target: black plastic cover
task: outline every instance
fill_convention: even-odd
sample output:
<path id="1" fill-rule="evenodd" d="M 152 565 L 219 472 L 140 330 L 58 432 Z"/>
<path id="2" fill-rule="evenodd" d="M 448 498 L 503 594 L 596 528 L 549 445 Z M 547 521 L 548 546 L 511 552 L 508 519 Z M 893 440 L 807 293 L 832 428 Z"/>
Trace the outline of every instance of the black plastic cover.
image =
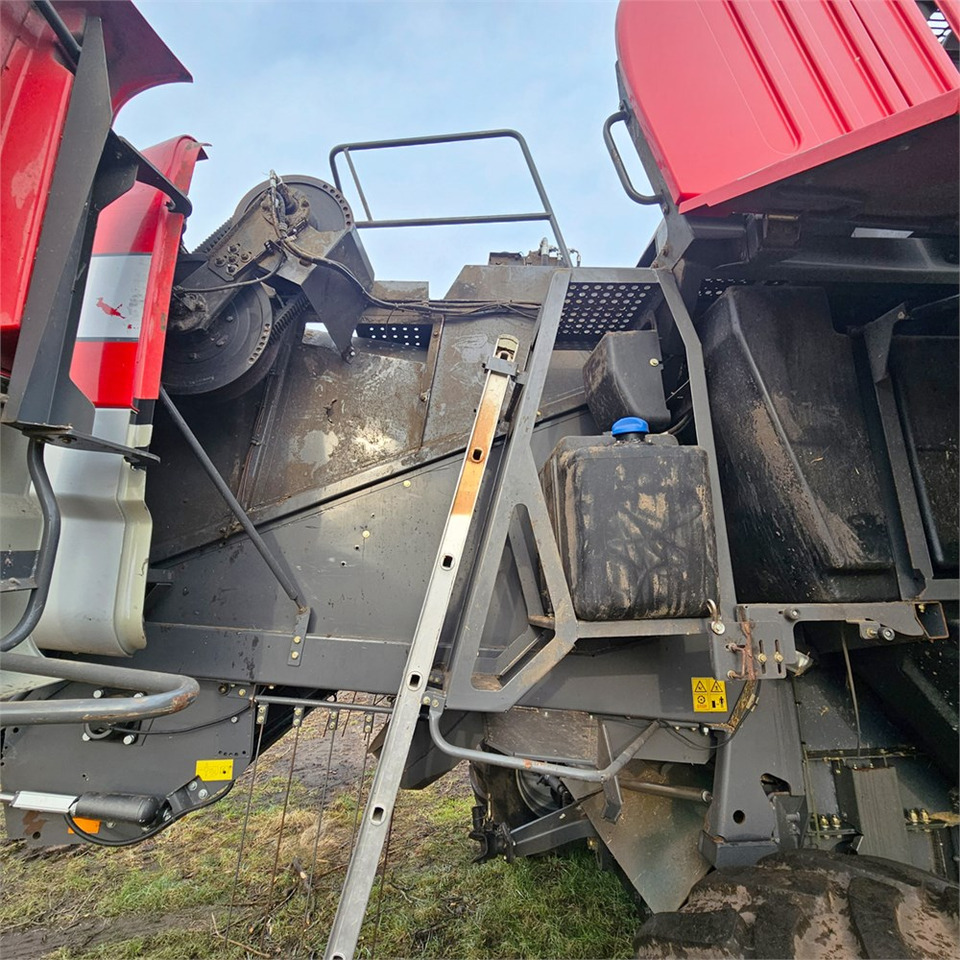
<path id="1" fill-rule="evenodd" d="M 584 364 L 583 372 L 585 392 L 591 413 L 601 430 L 609 430 L 615 421 L 624 417 L 635 416 L 645 419 L 653 432 L 665 430 L 670 425 L 670 415 L 666 405 L 662 374 L 659 338 L 655 329 L 606 333 Z"/>
<path id="2" fill-rule="evenodd" d="M 609 436 L 593 437 L 567 437 L 560 441 L 541 470 L 541 479 L 576 613 L 581 620 L 607 620 L 705 616 L 707 599 L 718 598 L 714 517 L 707 472 L 707 456 L 701 448 L 677 445 L 673 437 L 652 436 L 645 440 L 617 440 Z"/>
<path id="3" fill-rule="evenodd" d="M 851 339 L 833 330 L 826 296 L 820 288 L 732 286 L 708 309 L 701 322 L 716 446 L 738 598 L 745 602 L 891 600 L 898 597 L 887 526 L 859 391 Z"/>

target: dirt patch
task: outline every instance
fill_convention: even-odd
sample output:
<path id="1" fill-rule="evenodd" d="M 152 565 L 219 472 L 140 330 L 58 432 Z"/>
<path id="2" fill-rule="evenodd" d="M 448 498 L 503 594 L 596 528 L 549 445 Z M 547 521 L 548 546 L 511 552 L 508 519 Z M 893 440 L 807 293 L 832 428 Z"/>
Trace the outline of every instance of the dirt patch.
<path id="1" fill-rule="evenodd" d="M 31 925 L 23 929 L 0 932 L 0 955 L 7 960 L 37 960 L 61 948 L 67 948 L 75 952 L 91 950 L 102 944 L 119 942 L 136 937 L 148 938 L 173 930 L 209 930 L 211 923 L 211 912 L 208 907 L 164 916 L 129 915 L 120 917 L 81 919 L 65 927 Z"/>

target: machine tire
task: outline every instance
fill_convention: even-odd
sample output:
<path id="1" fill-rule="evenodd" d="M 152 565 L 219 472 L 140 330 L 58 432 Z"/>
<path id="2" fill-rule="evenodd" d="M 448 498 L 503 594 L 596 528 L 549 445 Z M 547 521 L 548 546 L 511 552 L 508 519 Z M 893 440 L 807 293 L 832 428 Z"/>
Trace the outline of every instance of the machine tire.
<path id="1" fill-rule="evenodd" d="M 470 783 L 478 803 L 486 804 L 488 817 L 496 823 L 502 823 L 512 830 L 555 810 L 559 810 L 563 804 L 549 787 L 538 784 L 539 778 L 535 775 L 486 763 L 470 763 Z"/>
<path id="2" fill-rule="evenodd" d="M 524 800 L 518 785 L 515 770 L 493 765 L 471 763 L 470 779 L 477 800 L 487 805 L 487 814 L 494 822 L 503 824 L 511 829 L 521 826 L 535 819 L 537 815 Z"/>
<path id="3" fill-rule="evenodd" d="M 925 871 L 882 858 L 800 849 L 767 857 L 754 866 L 712 872 L 695 885 L 680 912 L 657 914 L 641 926 L 634 943 L 638 958 L 815 958 L 819 957 L 904 958 L 949 958 L 960 956 L 957 885 Z"/>

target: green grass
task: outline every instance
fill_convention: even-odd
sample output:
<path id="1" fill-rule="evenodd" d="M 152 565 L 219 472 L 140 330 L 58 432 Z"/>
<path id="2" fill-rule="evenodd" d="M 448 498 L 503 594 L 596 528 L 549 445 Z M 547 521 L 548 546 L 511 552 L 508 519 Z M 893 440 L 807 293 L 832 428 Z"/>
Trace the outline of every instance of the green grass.
<path id="1" fill-rule="evenodd" d="M 221 802 L 183 820 L 147 844 L 117 851 L 89 847 L 32 858 L 18 842 L 0 847 L 0 930 L 21 932 L 42 926 L 54 930 L 77 924 L 78 936 L 47 955 L 58 960 L 201 958 L 284 957 L 322 951 L 336 907 L 357 806 L 355 789 L 336 796 L 325 811 L 319 841 L 316 837 L 316 796 L 296 781 L 292 784 L 279 851 L 277 846 L 286 781 L 265 777 L 256 788 L 237 889 L 233 887 L 247 795 L 240 787 Z M 474 865 L 475 845 L 467 836 L 473 797 L 454 795 L 443 781 L 421 792 L 402 794 L 395 815 L 385 883 L 376 882 L 359 946 L 360 957 L 524 957 L 610 958 L 631 956 L 631 940 L 639 919 L 630 897 L 612 874 L 598 870 L 593 854 L 585 849 L 566 856 Z M 230 938 L 255 950 L 226 943 L 221 937 L 231 914 Z M 311 875 L 314 847 L 318 856 L 311 889 L 298 871 Z"/>

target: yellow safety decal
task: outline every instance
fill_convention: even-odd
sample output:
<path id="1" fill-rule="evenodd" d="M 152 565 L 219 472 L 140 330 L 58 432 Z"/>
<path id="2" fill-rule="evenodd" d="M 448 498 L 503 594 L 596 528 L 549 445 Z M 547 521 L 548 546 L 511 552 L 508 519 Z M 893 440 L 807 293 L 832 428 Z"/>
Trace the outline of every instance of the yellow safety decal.
<path id="1" fill-rule="evenodd" d="M 85 833 L 92 834 L 98 834 L 101 826 L 101 821 L 99 820 L 80 817 L 71 818 L 78 828 Z M 75 832 L 72 828 L 68 827 L 68 834 L 74 834 Z"/>
<path id="2" fill-rule="evenodd" d="M 730 707 L 726 697 L 725 682 L 711 677 L 692 677 L 691 682 L 693 705 L 694 712 L 719 712 L 726 713 Z"/>
<path id="3" fill-rule="evenodd" d="M 217 759 L 213 760 L 197 760 L 195 775 L 202 780 L 209 782 L 214 782 L 232 780 L 234 763 L 233 759 Z"/>

